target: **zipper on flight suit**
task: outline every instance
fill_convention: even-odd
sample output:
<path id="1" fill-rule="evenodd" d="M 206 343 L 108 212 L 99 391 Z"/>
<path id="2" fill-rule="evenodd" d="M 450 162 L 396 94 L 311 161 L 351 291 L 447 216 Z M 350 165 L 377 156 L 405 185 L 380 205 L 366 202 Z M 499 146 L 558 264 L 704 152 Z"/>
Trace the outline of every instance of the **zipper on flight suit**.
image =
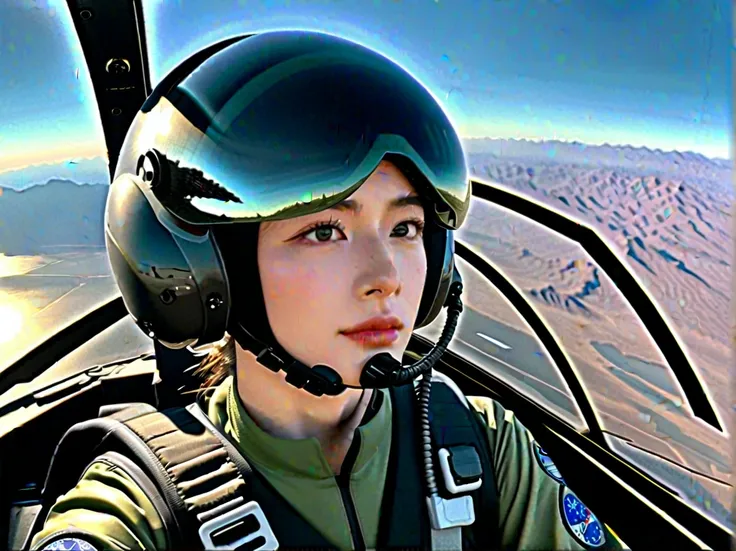
<path id="1" fill-rule="evenodd" d="M 353 549 L 357 551 L 365 551 L 366 547 L 360 526 L 355 507 L 350 491 L 350 475 L 360 448 L 360 433 L 356 430 L 355 435 L 341 468 L 340 473 L 337 477 L 337 481 L 350 526 L 350 530 L 353 543 Z"/>

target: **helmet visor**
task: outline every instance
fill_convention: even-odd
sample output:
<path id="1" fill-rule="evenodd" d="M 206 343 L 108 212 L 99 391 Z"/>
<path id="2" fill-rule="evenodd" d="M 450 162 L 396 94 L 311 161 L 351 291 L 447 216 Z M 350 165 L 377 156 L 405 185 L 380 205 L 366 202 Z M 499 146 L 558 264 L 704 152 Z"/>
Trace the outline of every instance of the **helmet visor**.
<path id="1" fill-rule="evenodd" d="M 222 66 L 222 70 L 196 71 L 146 113 L 139 113 L 125 142 L 135 157 L 155 148 L 164 177 L 152 182 L 153 193 L 171 213 L 192 224 L 215 224 L 275 220 L 315 213 L 346 199 L 367 179 L 387 153 L 410 160 L 408 178 L 434 204 L 437 222 L 449 229 L 458 229 L 467 214 L 470 192 L 466 161 L 455 129 L 429 92 L 391 61 L 363 47 L 330 36 L 323 43 L 311 42 L 307 52 L 293 48 L 293 43 L 269 35 L 270 48 L 248 42 L 260 37 L 249 38 L 215 55 L 212 62 Z M 234 72 L 226 57 L 245 47 L 260 48 L 264 55 L 244 57 L 258 60 Z M 150 160 L 135 167 L 140 175 L 151 169 Z"/>

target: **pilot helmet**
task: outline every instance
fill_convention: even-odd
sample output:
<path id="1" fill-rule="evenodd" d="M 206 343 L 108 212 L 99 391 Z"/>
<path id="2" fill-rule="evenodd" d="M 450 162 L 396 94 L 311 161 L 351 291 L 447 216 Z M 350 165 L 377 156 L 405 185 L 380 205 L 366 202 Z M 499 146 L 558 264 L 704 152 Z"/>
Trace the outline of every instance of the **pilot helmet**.
<path id="1" fill-rule="evenodd" d="M 110 265 L 128 311 L 142 330 L 169 348 L 204 345 L 220 340 L 227 330 L 246 348 L 254 349 L 237 338 L 243 334 L 282 352 L 268 324 L 255 255 L 259 222 L 313 214 L 335 205 L 355 192 L 384 159 L 391 159 L 408 178 L 426 205 L 424 243 L 427 255 L 427 275 L 415 327 L 426 326 L 436 318 L 446 300 L 454 272 L 453 233 L 466 219 L 471 193 L 465 157 L 458 134 L 441 106 L 428 90 L 397 63 L 362 45 L 328 34 L 304 31 L 277 31 L 228 39 L 204 49 L 177 66 L 153 91 L 133 121 L 122 148 L 106 205 L 105 236 Z"/>

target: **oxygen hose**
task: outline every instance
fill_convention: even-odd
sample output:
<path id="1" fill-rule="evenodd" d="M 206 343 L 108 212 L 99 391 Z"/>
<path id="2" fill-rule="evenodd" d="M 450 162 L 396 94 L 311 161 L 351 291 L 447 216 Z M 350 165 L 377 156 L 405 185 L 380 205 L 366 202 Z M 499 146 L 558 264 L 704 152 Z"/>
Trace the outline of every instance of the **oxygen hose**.
<path id="1" fill-rule="evenodd" d="M 428 363 L 429 368 L 423 375 L 418 388 L 418 394 L 421 424 L 421 442 L 423 459 L 426 477 L 427 487 L 429 497 L 438 495 L 437 486 L 433 466 L 431 433 L 429 417 L 429 409 L 431 386 L 432 366 L 446 349 L 453 335 L 463 308 L 460 296 L 462 292 L 462 283 L 455 281 L 452 286 L 447 299 L 447 319 L 441 336 L 437 344 L 429 354 L 409 369 L 417 369 L 420 373 Z"/>

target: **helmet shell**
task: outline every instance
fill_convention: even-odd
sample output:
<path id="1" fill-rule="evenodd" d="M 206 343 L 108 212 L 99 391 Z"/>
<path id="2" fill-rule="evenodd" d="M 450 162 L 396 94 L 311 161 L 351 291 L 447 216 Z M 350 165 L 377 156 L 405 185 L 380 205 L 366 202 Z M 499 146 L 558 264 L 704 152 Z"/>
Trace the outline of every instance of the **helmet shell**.
<path id="1" fill-rule="evenodd" d="M 432 323 L 444 304 L 454 272 L 452 229 L 458 228 L 466 216 L 470 193 L 464 156 L 457 134 L 439 105 L 422 85 L 392 61 L 360 45 L 329 35 L 304 31 L 283 31 L 224 41 L 194 55 L 172 71 L 155 89 L 136 117 L 124 142 L 106 207 L 105 230 L 109 261 L 127 308 L 142 330 L 171 348 L 202 345 L 219 340 L 235 320 L 260 339 L 277 347 L 265 313 L 255 254 L 258 222 L 321 211 L 351 195 L 388 154 L 407 176 L 430 207 L 424 241 L 429 266 L 415 328 Z M 303 151 L 282 149 L 263 162 L 263 144 L 275 145 L 274 136 L 251 132 L 238 122 L 242 112 L 256 125 L 248 93 L 271 115 L 286 104 L 282 95 L 296 91 L 309 95 L 314 106 L 328 110 L 320 124 L 302 130 Z M 392 77 L 415 101 L 413 115 L 403 120 L 391 102 L 399 101 L 385 81 L 373 86 L 361 104 L 346 102 L 334 111 L 319 98 L 325 83 L 314 79 L 328 65 L 369 85 L 368 77 Z M 243 269 L 243 247 L 252 246 L 251 262 Z M 285 197 L 276 209 L 263 197 Z M 321 148 L 308 150 L 311 137 L 322 141 Z M 321 133 L 323 125 L 337 128 L 330 134 Z M 237 242 L 239 265 L 231 250 Z M 358 105 L 361 115 L 345 109 Z M 284 126 L 283 136 L 295 128 Z M 333 90 L 344 78 L 332 81 Z M 237 269 L 237 279 L 227 275 Z M 235 290 L 228 281 L 239 281 Z"/>

